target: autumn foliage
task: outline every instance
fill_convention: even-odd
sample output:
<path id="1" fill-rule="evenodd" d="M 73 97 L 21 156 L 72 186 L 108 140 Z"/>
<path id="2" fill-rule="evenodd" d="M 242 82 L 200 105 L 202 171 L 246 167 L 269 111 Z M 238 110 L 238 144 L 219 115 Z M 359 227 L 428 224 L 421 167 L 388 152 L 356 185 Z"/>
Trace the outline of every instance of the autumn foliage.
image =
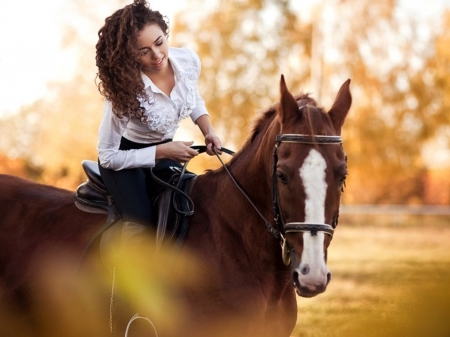
<path id="1" fill-rule="evenodd" d="M 328 108 L 339 85 L 348 78 L 352 79 L 353 106 L 343 130 L 344 146 L 349 158 L 349 177 L 343 201 L 347 203 L 448 204 L 449 200 L 450 80 L 450 14 L 445 12 L 431 22 L 421 22 L 403 13 L 397 2 L 386 0 L 381 1 L 355 0 L 340 2 L 322 1 L 306 10 L 297 1 L 253 0 L 218 1 L 207 6 L 200 0 L 189 0 L 189 6 L 175 17 L 171 25 L 170 42 L 173 46 L 187 46 L 197 51 L 203 61 L 200 88 L 215 126 L 225 146 L 237 150 L 248 136 L 252 120 L 257 114 L 278 100 L 278 83 L 281 73 L 285 75 L 288 85 L 299 92 L 310 92 L 314 98 Z M 49 95 L 1 120 L 0 131 L 2 135 L 0 172 L 25 176 L 37 181 L 73 189 L 85 179 L 80 163 L 84 159 L 96 160 L 97 131 L 102 111 L 102 102 L 95 85 L 94 47 L 97 31 L 103 20 L 96 8 L 85 1 L 72 1 L 74 22 L 69 22 L 63 45 L 78 52 L 78 72 L 69 82 L 49 84 Z M 198 158 L 190 165 L 198 172 L 219 166 L 217 160 Z M 197 130 L 186 126 L 178 138 L 203 143 Z M 109 1 L 110 12 L 125 2 Z M 86 29 L 77 29 L 77 19 L 83 20 Z M 429 35 L 422 33 L 425 26 Z"/>

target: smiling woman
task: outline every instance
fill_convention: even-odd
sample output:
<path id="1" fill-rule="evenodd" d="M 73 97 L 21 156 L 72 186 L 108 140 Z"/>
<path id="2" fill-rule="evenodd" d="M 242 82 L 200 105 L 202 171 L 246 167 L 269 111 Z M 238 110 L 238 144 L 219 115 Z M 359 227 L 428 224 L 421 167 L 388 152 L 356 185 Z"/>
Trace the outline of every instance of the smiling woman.
<path id="1" fill-rule="evenodd" d="M 191 147 L 193 141 L 173 141 L 175 133 L 183 119 L 190 118 L 199 128 L 204 137 L 208 155 L 213 155 L 213 147 L 220 153 L 221 143 L 212 126 L 205 103 L 199 92 L 197 85 L 202 63 L 196 53 L 189 49 L 170 47 L 168 41 L 169 28 L 167 19 L 161 12 L 151 9 L 145 0 L 135 0 L 130 4 L 117 10 L 105 19 L 104 25 L 99 29 L 96 47 L 96 63 L 98 70 L 98 88 L 105 101 L 98 137 L 98 166 L 101 177 L 118 208 L 124 225 L 121 234 L 121 246 L 130 246 L 142 241 L 143 233 L 153 229 L 157 223 L 157 214 L 150 205 L 159 191 L 153 171 L 182 169 L 181 165 L 198 155 L 197 151 Z M 129 313 L 127 322 L 133 315 Z"/>

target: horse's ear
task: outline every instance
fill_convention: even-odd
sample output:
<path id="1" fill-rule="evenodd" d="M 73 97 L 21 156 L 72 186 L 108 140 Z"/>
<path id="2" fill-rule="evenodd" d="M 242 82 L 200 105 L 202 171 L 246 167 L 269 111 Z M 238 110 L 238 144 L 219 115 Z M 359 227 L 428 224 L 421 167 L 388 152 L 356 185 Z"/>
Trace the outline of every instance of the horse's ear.
<path id="1" fill-rule="evenodd" d="M 341 133 L 341 129 L 344 123 L 346 117 L 350 108 L 352 101 L 352 97 L 350 92 L 350 88 L 349 88 L 351 80 L 349 78 L 341 87 L 337 95 L 332 107 L 328 113 L 331 119 L 336 132 Z"/>
<path id="2" fill-rule="evenodd" d="M 283 125 L 288 125 L 298 117 L 299 115 L 298 105 L 297 102 L 293 96 L 289 91 L 287 87 L 285 82 L 284 75 L 281 75 L 280 84 L 280 92 L 281 96 L 280 103 L 280 111 L 279 111 L 281 119 Z"/>

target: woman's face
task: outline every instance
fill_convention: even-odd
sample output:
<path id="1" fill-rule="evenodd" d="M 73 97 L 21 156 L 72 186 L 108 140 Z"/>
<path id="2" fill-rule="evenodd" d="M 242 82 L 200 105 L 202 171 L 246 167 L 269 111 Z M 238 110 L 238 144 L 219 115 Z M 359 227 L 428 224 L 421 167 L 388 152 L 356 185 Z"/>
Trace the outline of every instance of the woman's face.
<path id="1" fill-rule="evenodd" d="M 137 47 L 140 53 L 138 60 L 142 67 L 143 73 L 157 73 L 165 70 L 168 65 L 168 44 L 167 39 L 159 25 L 155 23 L 156 24 L 150 24 L 138 32 L 137 37 Z"/>

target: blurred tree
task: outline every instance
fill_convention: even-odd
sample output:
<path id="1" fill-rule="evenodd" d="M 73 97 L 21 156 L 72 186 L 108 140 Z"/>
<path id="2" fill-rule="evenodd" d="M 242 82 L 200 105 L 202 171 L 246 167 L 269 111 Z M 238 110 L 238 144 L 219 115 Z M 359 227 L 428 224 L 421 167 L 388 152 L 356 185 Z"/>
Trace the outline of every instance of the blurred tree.
<path id="1" fill-rule="evenodd" d="M 67 16 L 62 43 L 65 51 L 61 53 L 61 57 L 71 56 L 74 60 L 74 76 L 68 81 L 56 81 L 48 85 L 48 96 L 28 106 L 24 106 L 16 114 L 6 117 L 0 125 L 0 131 L 5 139 L 0 146 L 0 150 L 12 158 L 20 157 L 27 161 L 27 170 L 30 178 L 40 182 L 72 189 L 86 179 L 81 167 L 81 161 L 85 159 L 96 160 L 97 132 L 103 109 L 103 101 L 96 88 L 95 81 L 96 74 L 95 57 L 95 45 L 97 41 L 97 31 L 102 25 L 104 20 L 113 10 L 122 6 L 129 1 L 118 0 L 92 6 L 90 2 L 85 0 L 72 0 L 67 3 L 66 12 L 61 14 Z"/>
<path id="2" fill-rule="evenodd" d="M 449 119 L 448 109 L 449 53 L 448 32 L 442 35 L 440 31 L 429 31 L 438 37 L 433 45 L 423 33 L 423 25 L 405 16 L 398 4 L 392 0 L 373 1 L 367 0 L 357 1 L 323 0 L 313 9 L 310 23 L 301 21 L 301 15 L 293 10 L 294 1 L 248 0 L 223 0 L 214 2 L 210 10 L 198 11 L 203 5 L 198 1 L 192 1 L 191 9 L 183 13 L 173 28 L 175 42 L 180 45 L 188 43 L 198 51 L 203 62 L 202 91 L 226 144 L 242 144 L 248 133 L 246 127 L 256 111 L 264 109 L 278 99 L 278 80 L 280 73 L 285 73 L 294 91 L 301 86 L 314 89 L 313 96 L 326 106 L 331 104 L 338 87 L 348 77 L 352 78 L 352 90 L 354 94 L 354 103 L 350 118 L 344 130 L 345 146 L 350 155 L 350 171 L 349 188 L 343 199 L 348 203 L 417 203 L 423 200 L 424 182 L 427 166 L 422 159 L 422 148 L 436 133 L 448 135 Z M 448 19 L 442 31 L 449 26 Z"/>
<path id="3" fill-rule="evenodd" d="M 432 32 L 438 37 L 434 44 L 421 34 L 422 25 L 412 20 L 407 21 L 392 0 L 376 1 L 353 1 L 341 2 L 336 7 L 339 24 L 335 26 L 334 33 L 344 38 L 335 46 L 340 52 L 340 58 L 326 63 L 332 71 L 328 77 L 339 75 L 339 69 L 347 69 L 353 79 L 354 107 L 345 130 L 346 149 L 351 154 L 350 161 L 349 194 L 345 195 L 346 201 L 354 203 L 419 203 L 423 201 L 424 189 L 424 177 L 429 164 L 423 162 L 422 151 L 424 144 L 433 138 L 437 130 L 448 129 L 450 123 L 448 109 L 449 93 L 448 88 L 449 72 L 444 72 L 450 65 L 449 58 L 444 55 L 443 41 L 448 40 L 448 20 L 442 28 L 443 35 L 438 31 Z"/>
<path id="4" fill-rule="evenodd" d="M 450 140 L 450 14 L 446 14 L 442 25 L 425 27 L 404 14 L 395 0 L 372 1 L 368 0 L 322 0 L 306 11 L 299 2 L 291 0 L 218 0 L 209 2 L 189 0 L 189 7 L 177 15 L 171 27 L 170 45 L 190 47 L 198 52 L 202 61 L 200 91 L 205 99 L 215 126 L 225 146 L 236 149 L 242 144 L 249 133 L 249 124 L 256 112 L 266 109 L 278 99 L 280 73 L 284 73 L 292 92 L 309 91 L 325 108 L 329 108 L 340 85 L 348 78 L 352 78 L 353 107 L 343 131 L 345 149 L 349 154 L 350 175 L 344 201 L 348 203 L 416 203 L 424 200 L 427 171 L 430 164 L 423 161 L 423 149 L 438 139 Z M 77 66 L 73 79 L 68 82 L 51 84 L 52 94 L 2 121 L 0 127 L 3 137 L 0 150 L 14 158 L 19 157 L 28 161 L 29 172 L 34 172 L 34 178 L 44 182 L 73 187 L 85 178 L 80 166 L 81 159 L 96 159 L 97 128 L 101 117 L 102 102 L 94 84 L 96 70 L 94 57 L 97 32 L 107 14 L 131 1 L 116 0 L 91 6 L 87 0 L 77 1 L 72 0 L 68 8 L 64 41 L 66 48 L 74 53 Z M 217 167 L 217 159 L 204 157 L 194 160 L 190 167 Z M 200 133 L 189 122 L 182 127 L 191 131 L 189 136 L 180 132 L 178 138 L 193 138 L 201 144 Z"/>
<path id="5" fill-rule="evenodd" d="M 422 127 L 419 133 L 419 137 L 424 140 L 436 140 L 445 139 L 447 146 L 450 146 L 450 10 L 444 13 L 443 25 L 440 32 L 434 36 L 433 43 L 429 57 L 424 60 L 424 66 L 422 71 L 417 73 L 411 80 L 410 95 L 415 98 L 416 110 L 413 104 L 408 113 L 415 114 L 416 118 L 421 120 Z"/>
<path id="6" fill-rule="evenodd" d="M 302 41 L 308 38 L 291 9 L 287 0 L 241 0 L 215 1 L 210 9 L 206 11 L 204 1 L 192 0 L 188 9 L 178 15 L 172 28 L 171 39 L 173 45 L 190 47 L 199 53 L 202 63 L 200 90 L 211 113 L 211 117 L 218 132 L 222 137 L 222 141 L 229 146 L 241 145 L 247 134 L 249 122 L 257 111 L 267 108 L 278 99 L 280 73 L 285 72 L 290 85 L 297 84 L 309 76 L 307 56 Z M 303 58 L 305 61 L 303 66 L 298 66 Z M 290 57 L 295 59 L 295 66 Z M 295 76 L 291 73 L 294 69 Z"/>

